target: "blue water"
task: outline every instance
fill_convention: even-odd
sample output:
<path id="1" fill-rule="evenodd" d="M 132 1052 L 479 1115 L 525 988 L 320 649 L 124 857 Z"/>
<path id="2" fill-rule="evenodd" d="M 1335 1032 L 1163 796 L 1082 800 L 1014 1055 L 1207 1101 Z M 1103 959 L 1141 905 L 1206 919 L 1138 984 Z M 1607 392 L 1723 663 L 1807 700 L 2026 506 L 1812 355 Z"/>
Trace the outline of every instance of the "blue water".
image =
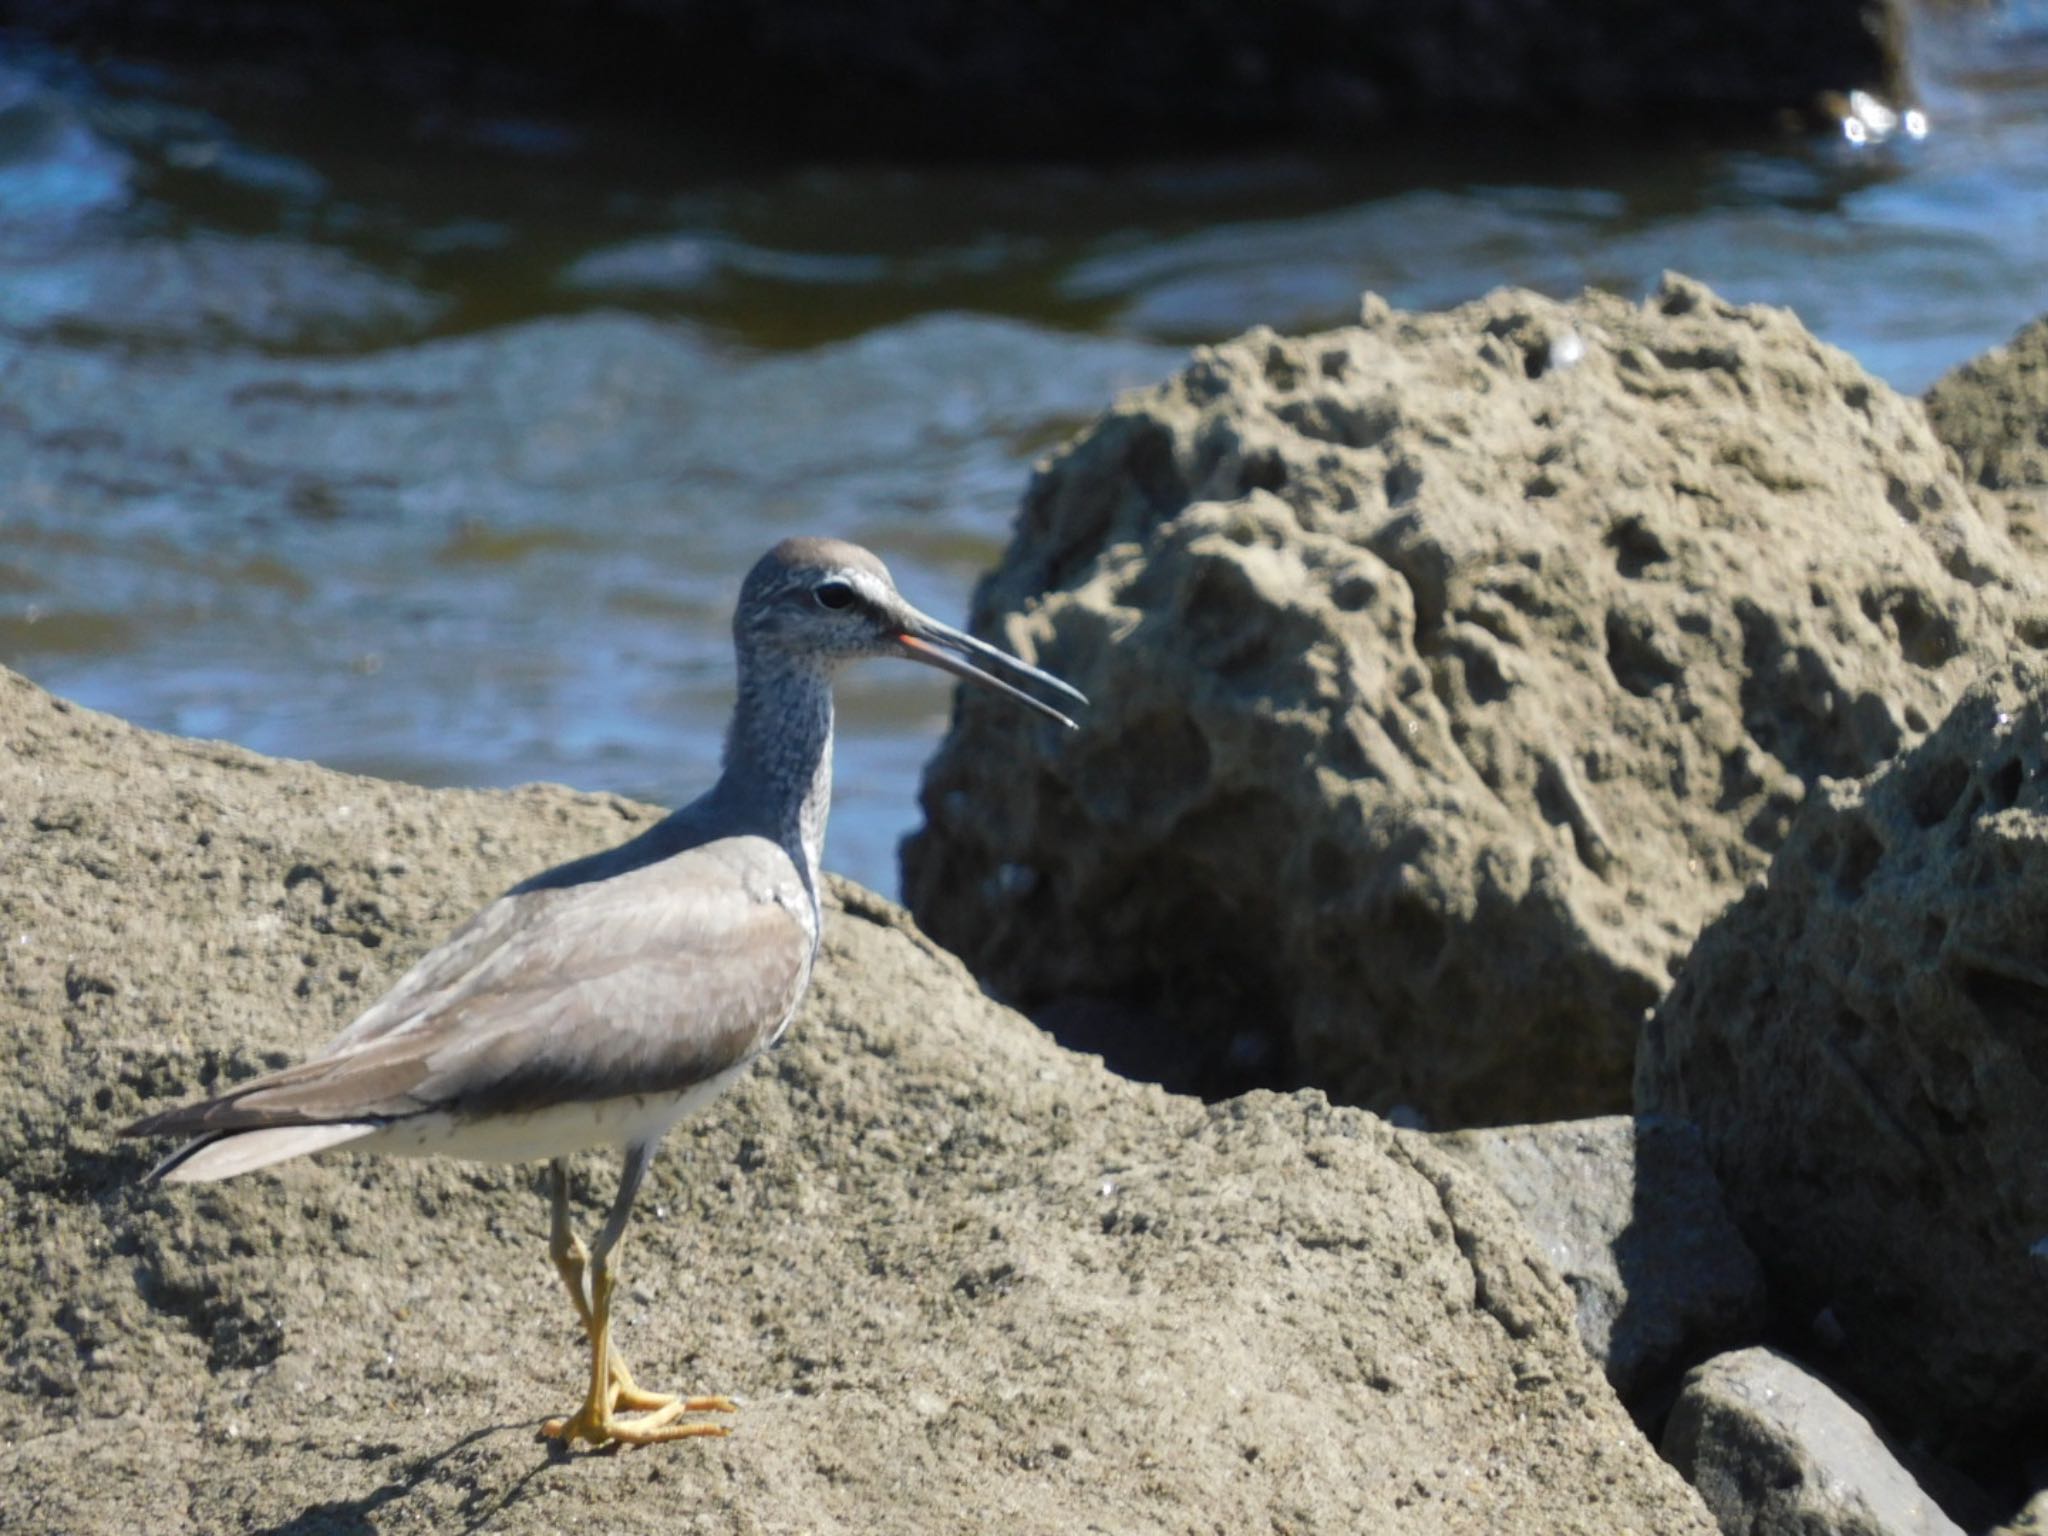
<path id="1" fill-rule="evenodd" d="M 2048 8 L 2033 4 L 1922 27 L 1920 72 L 1929 133 L 1858 145 L 1831 133 L 1720 146 L 1544 141 L 1374 144 L 1354 156 L 1278 156 L 1103 168 L 733 165 L 598 122 L 426 119 L 243 96 L 167 66 L 81 60 L 19 36 L 0 37 L 0 659 L 64 694 L 146 724 L 427 783 L 505 784 L 547 778 L 674 803 L 712 773 L 729 688 L 726 617 L 737 578 L 762 547 L 788 531 L 840 532 L 883 551 L 914 602 L 957 619 L 975 575 L 999 552 L 1034 457 L 1125 388 L 1165 376 L 1188 347 L 1263 322 L 1293 329 L 1343 323 L 1369 288 L 1405 308 L 1453 304 L 1508 282 L 1565 295 L 1592 284 L 1635 295 L 1676 267 L 1740 300 L 1784 304 L 1899 388 L 1915 391 L 2048 309 Z M 915 822 L 916 774 L 945 722 L 945 680 L 892 664 L 849 679 L 830 864 L 893 892 L 896 842 Z"/>

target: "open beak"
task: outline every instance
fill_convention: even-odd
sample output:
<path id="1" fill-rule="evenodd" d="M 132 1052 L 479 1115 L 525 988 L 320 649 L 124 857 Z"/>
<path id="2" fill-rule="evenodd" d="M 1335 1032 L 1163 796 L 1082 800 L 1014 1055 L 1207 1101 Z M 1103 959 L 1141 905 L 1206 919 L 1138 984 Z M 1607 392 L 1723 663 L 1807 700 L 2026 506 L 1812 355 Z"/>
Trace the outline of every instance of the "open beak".
<path id="1" fill-rule="evenodd" d="M 969 659 L 978 657 L 1000 672 L 1037 684 L 1084 706 L 1089 702 L 1082 693 L 1055 677 L 969 635 L 928 618 L 906 607 L 893 636 L 908 657 L 1004 694 L 1068 728 L 1078 729 L 1075 720 Z"/>

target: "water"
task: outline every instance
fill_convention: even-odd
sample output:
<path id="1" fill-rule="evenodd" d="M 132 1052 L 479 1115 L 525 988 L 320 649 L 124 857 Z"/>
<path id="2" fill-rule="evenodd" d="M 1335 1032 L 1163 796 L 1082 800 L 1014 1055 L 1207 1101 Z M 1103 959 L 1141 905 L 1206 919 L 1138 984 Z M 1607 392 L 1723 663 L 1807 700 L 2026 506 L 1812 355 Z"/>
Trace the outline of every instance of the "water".
<path id="1" fill-rule="evenodd" d="M 0 659 L 65 695 L 155 727 L 426 783 L 570 782 L 674 804 L 709 780 L 730 686 L 726 615 L 740 574 L 762 547 L 789 531 L 839 532 L 882 550 L 912 601 L 950 619 L 1001 546 L 1033 458 L 1124 389 L 1171 372 L 1188 346 L 1262 322 L 1293 328 L 1342 323 L 1368 288 L 1407 308 L 1452 304 L 1508 282 L 1566 295 L 1590 283 L 1637 296 L 1671 266 L 1743 300 L 1785 304 L 1897 386 L 1914 391 L 2048 308 L 2048 11 L 2037 4 L 1922 28 L 1928 138 L 1857 146 L 1840 137 L 1709 147 L 1593 140 L 1378 144 L 1366 152 L 1084 168 L 742 163 L 607 123 L 458 118 L 239 90 L 161 65 L 81 60 L 19 36 L 0 37 Z M 831 864 L 890 892 L 922 762 L 945 724 L 947 683 L 908 666 L 873 666 L 848 678 Z"/>

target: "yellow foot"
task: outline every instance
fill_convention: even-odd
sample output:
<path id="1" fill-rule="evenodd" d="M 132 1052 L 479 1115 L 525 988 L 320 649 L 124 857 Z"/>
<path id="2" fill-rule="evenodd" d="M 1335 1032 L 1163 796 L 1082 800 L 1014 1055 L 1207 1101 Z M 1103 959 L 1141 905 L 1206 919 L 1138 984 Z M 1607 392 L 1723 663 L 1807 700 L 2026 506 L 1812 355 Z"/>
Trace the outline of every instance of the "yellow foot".
<path id="1" fill-rule="evenodd" d="M 731 1432 L 726 1425 L 699 1421 L 679 1422 L 686 1413 L 737 1413 L 737 1405 L 723 1396 L 682 1397 L 640 1389 L 620 1353 L 611 1346 L 610 1316 L 615 1277 L 603 1269 L 591 1275 L 591 1295 L 585 1300 L 582 1281 L 587 1261 L 580 1242 L 562 1242 L 558 1230 L 556 1260 L 592 1347 L 591 1385 L 583 1407 L 572 1416 L 547 1420 L 541 1427 L 542 1435 L 571 1445 L 580 1440 L 598 1448 L 607 1444 L 646 1445 L 688 1438 L 725 1436 Z M 621 1412 L 638 1415 L 623 1419 Z"/>
<path id="2" fill-rule="evenodd" d="M 704 1412 L 737 1413 L 737 1405 L 723 1395 L 680 1399 L 677 1395 L 651 1391 L 637 1385 L 629 1368 L 616 1349 L 607 1349 L 607 1389 L 613 1412 L 657 1413 L 679 1403 L 676 1412 L 699 1413 Z"/>
<path id="3" fill-rule="evenodd" d="M 681 1415 L 699 1413 L 737 1413 L 738 1405 L 724 1396 L 679 1397 L 673 1394 L 651 1392 L 636 1386 L 622 1362 L 613 1356 L 603 1411 L 593 1400 L 572 1417 L 550 1419 L 542 1425 L 542 1435 L 573 1445 L 579 1439 L 597 1447 L 609 1443 L 648 1445 L 686 1438 L 727 1436 L 731 1430 L 724 1424 L 697 1422 L 677 1423 Z M 636 1419 L 619 1418 L 621 1412 L 640 1414 Z"/>
<path id="4" fill-rule="evenodd" d="M 542 1435 L 572 1445 L 580 1439 L 595 1447 L 613 1443 L 628 1445 L 648 1445 L 695 1437 L 723 1437 L 730 1434 L 728 1425 L 698 1421 L 679 1423 L 673 1421 L 686 1412 L 735 1411 L 734 1406 L 724 1398 L 673 1399 L 664 1406 L 633 1420 L 622 1419 L 611 1413 L 593 1414 L 588 1406 L 572 1417 L 547 1420 L 542 1427 Z"/>
<path id="5" fill-rule="evenodd" d="M 738 1405 L 728 1398 L 721 1396 L 708 1396 L 679 1399 L 676 1395 L 647 1391 L 628 1380 L 615 1383 L 613 1406 L 615 1412 L 655 1413 L 679 1404 L 677 1411 L 684 1413 L 737 1413 Z"/>

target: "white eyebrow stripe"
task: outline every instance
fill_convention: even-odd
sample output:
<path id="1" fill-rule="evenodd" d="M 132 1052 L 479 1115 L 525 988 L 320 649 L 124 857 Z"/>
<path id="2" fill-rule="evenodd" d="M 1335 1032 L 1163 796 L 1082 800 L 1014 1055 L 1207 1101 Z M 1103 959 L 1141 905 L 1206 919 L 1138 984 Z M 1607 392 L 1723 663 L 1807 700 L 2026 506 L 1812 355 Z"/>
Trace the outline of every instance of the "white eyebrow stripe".
<path id="1" fill-rule="evenodd" d="M 869 605 L 884 606 L 891 593 L 887 586 L 882 582 L 868 573 L 850 570 L 835 573 L 833 579 L 845 580 Z"/>

